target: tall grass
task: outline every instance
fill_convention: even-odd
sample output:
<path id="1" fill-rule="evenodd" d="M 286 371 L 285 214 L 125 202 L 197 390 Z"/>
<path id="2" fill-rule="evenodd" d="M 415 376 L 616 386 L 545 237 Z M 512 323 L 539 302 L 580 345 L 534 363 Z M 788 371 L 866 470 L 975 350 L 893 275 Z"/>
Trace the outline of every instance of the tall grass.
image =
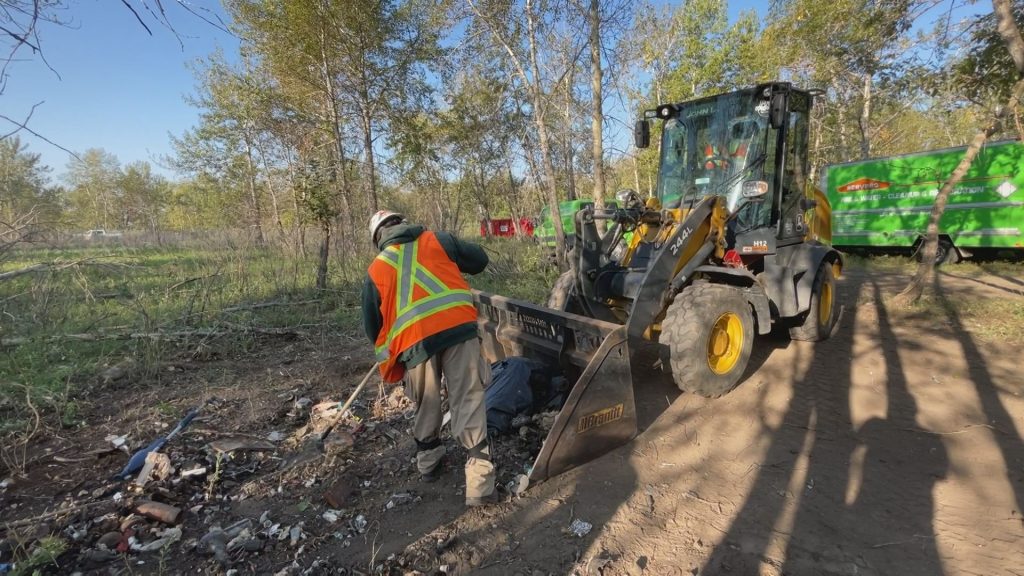
<path id="1" fill-rule="evenodd" d="M 360 330 L 360 290 L 372 253 L 360 248 L 333 251 L 327 290 L 314 288 L 317 262 L 315 249 L 306 255 L 288 246 L 255 248 L 232 237 L 198 243 L 191 237 L 179 245 L 112 241 L 100 242 L 69 242 L 60 247 L 21 249 L 0 263 L 0 273 L 43 262 L 52 264 L 50 271 L 24 275 L 0 284 L 0 336 L 8 345 L 0 347 L 0 434 L 29 434 L 38 424 L 40 413 L 51 424 L 73 426 L 81 420 L 75 400 L 113 366 L 125 366 L 137 377 L 153 374 L 169 356 L 184 353 L 201 356 L 212 351 L 234 354 L 250 349 L 261 332 L 287 329 L 318 335 L 310 341 L 329 342 L 338 334 L 357 335 Z M 495 238 L 484 243 L 492 261 L 486 272 L 470 280 L 473 287 L 542 303 L 556 274 L 537 245 Z M 139 337 L 144 334 L 173 334 L 176 338 Z M 75 340 L 79 334 L 96 340 Z"/>

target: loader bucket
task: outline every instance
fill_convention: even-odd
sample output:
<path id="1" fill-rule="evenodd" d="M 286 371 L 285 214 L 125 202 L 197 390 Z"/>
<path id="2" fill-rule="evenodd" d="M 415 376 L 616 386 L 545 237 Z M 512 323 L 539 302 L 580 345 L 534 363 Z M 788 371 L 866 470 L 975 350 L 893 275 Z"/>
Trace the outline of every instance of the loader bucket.
<path id="1" fill-rule="evenodd" d="M 492 363 L 511 356 L 523 356 L 559 369 L 573 385 L 529 472 L 530 484 L 540 482 L 594 459 L 631 440 L 638 433 L 626 330 L 624 326 L 474 290 L 474 297 L 479 313 L 478 323 L 483 355 Z"/>

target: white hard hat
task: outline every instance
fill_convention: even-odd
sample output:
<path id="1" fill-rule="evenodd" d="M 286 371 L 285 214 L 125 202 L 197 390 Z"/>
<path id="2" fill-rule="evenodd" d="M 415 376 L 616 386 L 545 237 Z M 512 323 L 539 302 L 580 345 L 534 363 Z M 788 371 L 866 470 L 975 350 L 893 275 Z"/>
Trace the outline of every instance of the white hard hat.
<path id="1" fill-rule="evenodd" d="M 395 220 L 400 221 L 404 220 L 406 218 L 401 213 L 385 210 L 379 210 L 371 218 L 369 222 L 370 241 L 376 245 L 376 236 L 379 229 L 385 224 Z"/>

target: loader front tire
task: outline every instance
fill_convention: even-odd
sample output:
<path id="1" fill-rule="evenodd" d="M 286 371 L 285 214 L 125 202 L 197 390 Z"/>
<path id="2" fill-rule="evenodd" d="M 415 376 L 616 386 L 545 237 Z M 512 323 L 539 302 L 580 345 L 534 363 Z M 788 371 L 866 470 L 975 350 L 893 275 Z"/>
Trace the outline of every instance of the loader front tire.
<path id="1" fill-rule="evenodd" d="M 685 288 L 668 308 L 662 327 L 660 342 L 667 361 L 671 368 L 674 381 L 681 390 L 712 398 L 724 395 L 735 387 L 744 373 L 751 354 L 754 335 L 754 319 L 748 301 L 740 291 L 733 287 L 719 284 L 697 283 Z"/>
<path id="2" fill-rule="evenodd" d="M 553 309 L 566 312 L 570 304 L 571 296 L 571 292 L 575 284 L 574 272 L 570 270 L 561 274 L 552 288 L 547 301 L 547 307 Z"/>
<path id="3" fill-rule="evenodd" d="M 790 328 L 790 336 L 793 340 L 814 342 L 826 340 L 831 335 L 837 319 L 836 295 L 837 297 L 836 283 L 831 262 L 825 261 L 820 265 L 814 281 L 809 308 L 798 324 Z"/>

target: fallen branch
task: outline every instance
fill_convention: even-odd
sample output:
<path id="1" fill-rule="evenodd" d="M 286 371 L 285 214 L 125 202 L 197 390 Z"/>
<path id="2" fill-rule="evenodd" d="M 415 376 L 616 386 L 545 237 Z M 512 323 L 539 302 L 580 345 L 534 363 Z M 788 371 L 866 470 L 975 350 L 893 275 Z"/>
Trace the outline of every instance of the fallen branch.
<path id="1" fill-rule="evenodd" d="M 321 300 L 315 298 L 315 300 L 293 301 L 295 302 L 285 301 L 276 301 L 246 305 L 241 305 L 224 308 L 219 312 L 224 313 L 258 309 L 281 306 L 294 306 L 321 303 Z"/>
<path id="2" fill-rule="evenodd" d="M 6 281 L 26 274 L 49 271 L 58 271 L 91 263 L 99 258 L 90 258 L 66 263 L 50 262 L 45 262 L 39 263 L 23 268 L 6 272 L 0 273 L 0 281 Z M 128 265 L 119 263 L 101 263 L 93 265 L 101 265 L 105 266 L 116 265 L 124 267 L 128 267 Z"/>
<path id="3" fill-rule="evenodd" d="M 42 338 L 18 337 L 0 338 L 0 347 L 15 346 L 34 341 L 49 342 L 72 341 L 84 341 L 88 342 L 114 340 L 180 340 L 194 338 L 213 338 L 227 336 L 240 333 L 249 333 L 282 336 L 309 336 L 303 328 L 322 327 L 326 324 L 309 324 L 292 327 L 268 328 L 230 323 L 222 323 L 231 330 L 219 329 L 201 329 L 182 331 L 134 332 L 106 333 L 88 333 L 55 335 Z"/>
<path id="4" fill-rule="evenodd" d="M 101 500 L 73 506 L 12 522 L 4 523 L 0 528 L 7 531 L 25 526 L 36 525 L 41 521 L 67 514 L 73 513 L 99 505 L 109 503 L 109 501 Z"/>
<path id="5" fill-rule="evenodd" d="M 193 330 L 191 331 L 163 332 L 139 332 L 95 334 L 91 333 L 54 335 L 39 339 L 28 337 L 14 337 L 0 339 L 0 346 L 15 346 L 34 341 L 52 342 L 69 341 L 89 341 L 126 340 L 148 339 L 153 340 L 174 340 L 195 337 L 214 337 L 228 334 L 228 331 L 200 330 Z"/>
<path id="6" fill-rule="evenodd" d="M 0 281 L 4 281 L 18 277 L 27 274 L 51 269 L 52 265 L 44 263 L 40 263 L 28 267 L 2 273 L 0 273 Z"/>
<path id="7" fill-rule="evenodd" d="M 218 270 L 218 272 L 211 274 L 203 276 L 189 278 L 176 283 L 167 288 L 164 292 L 170 292 L 176 289 L 196 281 L 202 280 L 215 277 L 219 277 L 221 274 Z"/>

